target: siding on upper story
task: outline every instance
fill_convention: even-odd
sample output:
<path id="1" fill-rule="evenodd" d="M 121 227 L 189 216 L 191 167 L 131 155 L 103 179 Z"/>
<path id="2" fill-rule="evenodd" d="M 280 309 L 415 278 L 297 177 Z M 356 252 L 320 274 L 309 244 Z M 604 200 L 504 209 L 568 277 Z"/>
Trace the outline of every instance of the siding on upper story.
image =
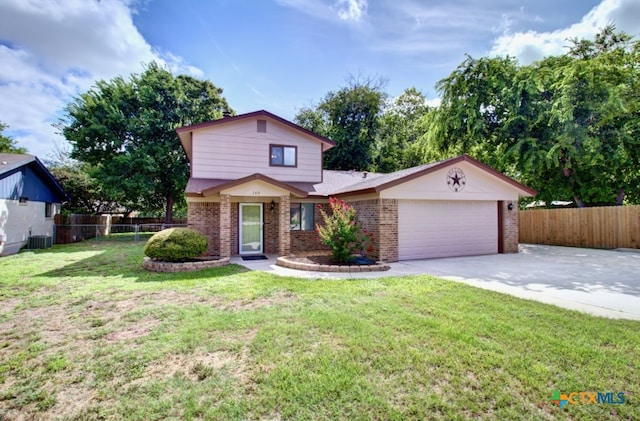
<path id="1" fill-rule="evenodd" d="M 259 173 L 284 182 L 320 182 L 322 178 L 322 142 L 290 128 L 270 118 L 258 117 L 194 130 L 192 138 L 193 157 L 191 164 L 192 178 L 227 179 L 232 180 Z M 282 167 L 270 166 L 270 147 L 272 145 L 297 146 L 297 167 Z M 267 120 L 266 133 L 262 133 L 257 130 L 258 120 Z"/>

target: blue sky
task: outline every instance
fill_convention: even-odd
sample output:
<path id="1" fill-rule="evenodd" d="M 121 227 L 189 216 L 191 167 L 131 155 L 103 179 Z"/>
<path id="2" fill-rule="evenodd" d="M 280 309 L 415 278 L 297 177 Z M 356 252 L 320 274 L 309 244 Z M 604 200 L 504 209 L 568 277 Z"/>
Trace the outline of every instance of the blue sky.
<path id="1" fill-rule="evenodd" d="M 184 73 L 209 80 L 222 89 L 228 102 L 239 113 L 265 109 L 291 120 L 299 109 L 317 102 L 328 92 L 343 87 L 348 76 L 382 77 L 388 80 L 386 90 L 392 97 L 413 86 L 421 90 L 431 102 L 437 104 L 436 82 L 451 73 L 467 53 L 474 57 L 509 54 L 526 63 L 562 52 L 569 37 L 590 37 L 609 22 L 634 35 L 640 34 L 640 0 L 543 0 L 531 1 L 489 0 L 104 0 L 0 0 L 0 121 L 10 125 L 8 133 L 32 153 L 46 158 L 55 144 L 64 145 L 64 140 L 51 125 L 58 120 L 63 108 L 73 96 L 88 89 L 98 80 L 141 71 L 142 62 L 160 61 L 175 73 Z"/>

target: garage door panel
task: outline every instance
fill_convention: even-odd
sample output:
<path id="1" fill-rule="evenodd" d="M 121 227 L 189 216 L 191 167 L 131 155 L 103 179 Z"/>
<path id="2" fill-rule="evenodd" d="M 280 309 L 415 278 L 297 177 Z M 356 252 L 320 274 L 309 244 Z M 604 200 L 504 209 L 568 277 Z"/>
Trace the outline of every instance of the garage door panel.
<path id="1" fill-rule="evenodd" d="M 400 260 L 441 257 L 489 254 L 497 253 L 497 204 L 493 201 L 426 201 L 400 200 L 398 212 L 399 227 L 398 238 Z"/>

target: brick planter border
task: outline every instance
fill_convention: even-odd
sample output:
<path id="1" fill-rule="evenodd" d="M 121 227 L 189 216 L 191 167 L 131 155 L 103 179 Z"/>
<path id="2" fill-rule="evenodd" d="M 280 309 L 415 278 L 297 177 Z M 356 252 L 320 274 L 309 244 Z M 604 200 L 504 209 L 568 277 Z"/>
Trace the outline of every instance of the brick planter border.
<path id="1" fill-rule="evenodd" d="M 336 272 L 353 273 L 370 272 L 385 271 L 391 269 L 388 264 L 381 262 L 376 262 L 376 264 L 368 265 L 329 265 L 301 262 L 292 260 L 287 257 L 277 257 L 276 264 L 283 267 L 300 270 L 326 272 Z"/>
<path id="2" fill-rule="evenodd" d="M 142 267 L 147 270 L 155 272 L 164 272 L 169 273 L 193 271 L 224 266 L 229 264 L 230 260 L 229 258 L 224 258 L 213 260 L 205 260 L 179 263 L 175 262 L 155 261 L 148 257 L 144 257 Z"/>

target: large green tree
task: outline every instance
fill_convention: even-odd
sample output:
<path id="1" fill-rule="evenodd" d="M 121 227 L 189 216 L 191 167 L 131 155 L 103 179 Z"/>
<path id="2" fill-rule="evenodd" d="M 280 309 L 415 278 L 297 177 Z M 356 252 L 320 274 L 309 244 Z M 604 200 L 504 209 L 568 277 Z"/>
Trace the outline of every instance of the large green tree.
<path id="1" fill-rule="evenodd" d="M 379 126 L 386 94 L 382 90 L 385 81 L 368 79 L 364 80 L 352 78 L 347 86 L 337 91 L 329 92 L 317 107 L 308 107 L 301 109 L 295 117 L 295 122 L 301 126 L 325 136 L 335 141 L 337 145 L 324 154 L 324 164 L 326 169 L 345 170 L 369 170 L 372 164 L 376 132 Z"/>
<path id="2" fill-rule="evenodd" d="M 376 132 L 372 163 L 371 171 L 387 173 L 414 166 L 422 163 L 422 157 L 416 147 L 418 139 L 422 136 L 424 129 L 423 119 L 430 110 L 423 93 L 413 87 L 406 90 L 399 96 L 391 100 L 385 108 L 384 113 L 380 118 L 379 124 Z"/>
<path id="3" fill-rule="evenodd" d="M 153 212 L 165 209 L 165 222 L 170 223 L 175 201 L 181 199 L 189 174 L 188 161 L 174 130 L 178 127 L 220 118 L 224 111 L 233 112 L 222 95 L 222 91 L 210 82 L 183 75 L 175 76 L 155 63 L 151 63 L 142 74 L 134 74 L 128 79 L 118 77 L 108 81 L 98 81 L 95 87 L 78 97 L 66 107 L 64 117 L 60 124 L 63 134 L 71 144 L 73 158 L 91 165 L 91 176 L 97 180 L 106 199 L 120 204 L 130 210 Z"/>
<path id="4" fill-rule="evenodd" d="M 0 153 L 6 153 L 23 154 L 27 153 L 26 148 L 18 147 L 14 139 L 8 136 L 3 135 L 2 133 L 8 126 L 0 121 Z"/>
<path id="5" fill-rule="evenodd" d="M 592 40 L 571 40 L 570 50 L 562 56 L 550 57 L 527 66 L 521 66 L 512 58 L 467 58 L 449 77 L 442 80 L 437 87 L 442 96 L 442 105 L 434 115 L 428 116 L 426 132 L 422 140 L 427 153 L 439 152 L 442 157 L 464 152 L 469 153 L 528 184 L 539 192 L 539 197 L 549 203 L 553 200 L 571 199 L 579 206 L 622 204 L 625 198 L 637 202 L 640 188 L 639 156 L 640 152 L 639 112 L 640 44 L 624 33 L 616 33 L 613 26 L 607 26 Z"/>

